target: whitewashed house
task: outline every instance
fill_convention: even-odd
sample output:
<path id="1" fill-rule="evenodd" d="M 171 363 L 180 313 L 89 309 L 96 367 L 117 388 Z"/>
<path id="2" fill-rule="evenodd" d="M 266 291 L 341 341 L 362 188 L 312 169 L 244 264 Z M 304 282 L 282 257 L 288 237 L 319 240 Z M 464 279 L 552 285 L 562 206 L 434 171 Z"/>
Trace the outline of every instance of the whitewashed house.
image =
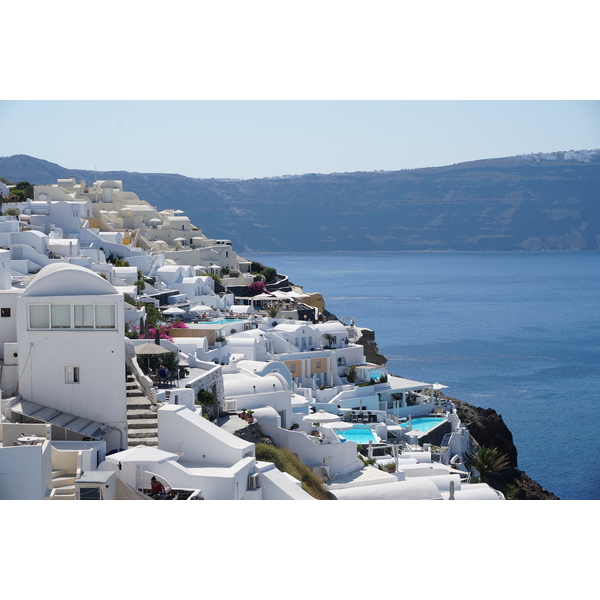
<path id="1" fill-rule="evenodd" d="M 62 262 L 45 267 L 37 274 L 19 296 L 16 308 L 16 341 L 4 345 L 5 369 L 17 376 L 15 391 L 23 401 L 36 404 L 102 424 L 110 429 L 105 438 L 108 450 L 125 447 L 127 438 L 124 337 L 124 299 L 111 284 L 86 268 Z M 6 356 L 16 362 L 11 369 L 7 369 Z"/>

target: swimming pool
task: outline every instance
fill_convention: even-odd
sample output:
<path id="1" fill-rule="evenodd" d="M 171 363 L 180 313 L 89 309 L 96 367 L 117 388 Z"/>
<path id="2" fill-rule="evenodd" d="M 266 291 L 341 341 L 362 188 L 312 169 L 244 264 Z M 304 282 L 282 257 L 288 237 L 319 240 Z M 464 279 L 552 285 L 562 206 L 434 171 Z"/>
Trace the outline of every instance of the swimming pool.
<path id="1" fill-rule="evenodd" d="M 219 324 L 217 325 L 228 324 L 238 323 L 240 322 L 247 321 L 247 319 L 218 319 L 220 320 L 208 321 L 204 322 L 207 324 Z"/>
<path id="2" fill-rule="evenodd" d="M 427 417 L 421 417 L 417 418 L 412 418 L 412 426 L 413 430 L 417 429 L 422 432 L 426 432 L 430 430 L 439 424 L 445 421 L 445 418 Z M 403 428 L 408 426 L 408 422 L 400 424 Z"/>
<path id="3" fill-rule="evenodd" d="M 358 444 L 367 444 L 370 440 L 374 443 L 379 443 L 379 441 L 376 437 L 372 430 L 368 428 L 362 429 L 354 429 L 353 429 L 336 432 L 339 436 L 344 438 L 349 441 L 352 441 Z"/>

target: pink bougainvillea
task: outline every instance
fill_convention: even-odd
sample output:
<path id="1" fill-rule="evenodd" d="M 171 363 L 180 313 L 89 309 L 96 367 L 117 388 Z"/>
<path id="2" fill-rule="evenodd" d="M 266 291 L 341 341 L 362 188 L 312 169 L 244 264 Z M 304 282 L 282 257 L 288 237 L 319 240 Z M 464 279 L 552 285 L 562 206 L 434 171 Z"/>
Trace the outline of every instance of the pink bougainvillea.
<path id="1" fill-rule="evenodd" d="M 247 287 L 251 294 L 253 296 L 266 292 L 267 292 L 267 287 L 265 283 L 261 281 L 259 281 L 248 285 Z"/>
<path id="2" fill-rule="evenodd" d="M 187 329 L 188 325 L 182 321 L 178 320 L 171 324 L 158 326 L 158 330 L 160 339 L 166 339 L 170 341 L 174 341 L 172 337 L 168 335 L 170 329 L 176 328 Z M 140 331 L 139 326 L 132 326 L 129 328 L 139 333 L 138 334 L 139 339 L 156 339 L 156 328 L 152 327 L 148 327 L 148 336 L 146 336 L 144 331 Z"/>

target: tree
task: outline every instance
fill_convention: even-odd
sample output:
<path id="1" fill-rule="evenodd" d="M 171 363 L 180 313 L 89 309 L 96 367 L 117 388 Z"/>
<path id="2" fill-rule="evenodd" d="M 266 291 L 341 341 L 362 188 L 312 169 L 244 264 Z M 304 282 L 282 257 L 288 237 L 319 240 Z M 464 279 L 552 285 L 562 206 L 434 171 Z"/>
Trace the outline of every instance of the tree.
<path id="1" fill-rule="evenodd" d="M 327 341 L 327 345 L 324 347 L 328 349 L 333 349 L 333 345 L 336 341 L 336 337 L 328 333 L 325 333 L 321 336 Z"/>
<path id="2" fill-rule="evenodd" d="M 490 448 L 482 447 L 476 452 L 468 452 L 464 454 L 464 462 L 470 469 L 473 468 L 479 472 L 479 478 L 481 482 L 486 482 L 490 476 L 495 474 L 510 466 L 510 460 L 506 454 L 499 452 L 497 448 Z"/>
<path id="3" fill-rule="evenodd" d="M 198 391 L 195 402 L 196 405 L 201 405 L 203 414 L 210 418 L 214 418 L 218 407 L 218 398 L 212 393 L 207 390 L 202 389 Z"/>
<path id="4" fill-rule="evenodd" d="M 137 288 L 138 292 L 137 292 L 139 296 L 146 286 L 143 278 L 143 274 L 141 270 L 139 269 L 138 268 L 137 275 L 138 277 L 135 283 L 135 285 Z"/>
<path id="5" fill-rule="evenodd" d="M 27 181 L 20 181 L 15 186 L 15 190 L 20 191 L 25 199 L 29 198 L 33 199 L 34 195 L 34 187 Z"/>
<path id="6" fill-rule="evenodd" d="M 275 268 L 270 267 L 266 267 L 260 272 L 264 275 L 266 283 L 270 283 L 276 279 L 277 272 Z"/>

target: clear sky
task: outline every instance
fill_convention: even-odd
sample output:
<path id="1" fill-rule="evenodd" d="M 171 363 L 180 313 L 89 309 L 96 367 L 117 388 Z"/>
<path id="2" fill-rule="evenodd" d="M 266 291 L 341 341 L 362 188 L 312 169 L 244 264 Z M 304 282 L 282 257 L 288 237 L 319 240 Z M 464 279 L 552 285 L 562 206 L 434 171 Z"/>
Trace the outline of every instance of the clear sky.
<path id="1" fill-rule="evenodd" d="M 47 160 L 68 168 L 149 172 L 179 173 L 190 177 L 247 178 L 309 173 L 390 170 L 444 165 L 478 159 L 563 150 L 600 148 L 600 101 L 134 101 L 0 101 L 0 155 L 26 154 Z"/>
<path id="2" fill-rule="evenodd" d="M 501 6 L 477 1 L 412 3 L 383 0 L 368 4 L 352 0 L 307 0 L 300 5 L 271 0 L 211 2 L 181 0 L 169 10 L 155 2 L 105 0 L 101 7 L 61 0 L 47 6 L 24 0 L 3 7 L 5 23 L 27 22 L 27 36 L 16 26 L 3 30 L 4 59 L 0 81 L 0 156 L 27 154 L 68 168 L 177 173 L 192 177 L 247 178 L 295 174 L 407 169 L 529 153 L 600 148 L 600 78 L 596 77 L 596 21 L 588 3 L 578 0 L 568 3 L 506 0 Z"/>

